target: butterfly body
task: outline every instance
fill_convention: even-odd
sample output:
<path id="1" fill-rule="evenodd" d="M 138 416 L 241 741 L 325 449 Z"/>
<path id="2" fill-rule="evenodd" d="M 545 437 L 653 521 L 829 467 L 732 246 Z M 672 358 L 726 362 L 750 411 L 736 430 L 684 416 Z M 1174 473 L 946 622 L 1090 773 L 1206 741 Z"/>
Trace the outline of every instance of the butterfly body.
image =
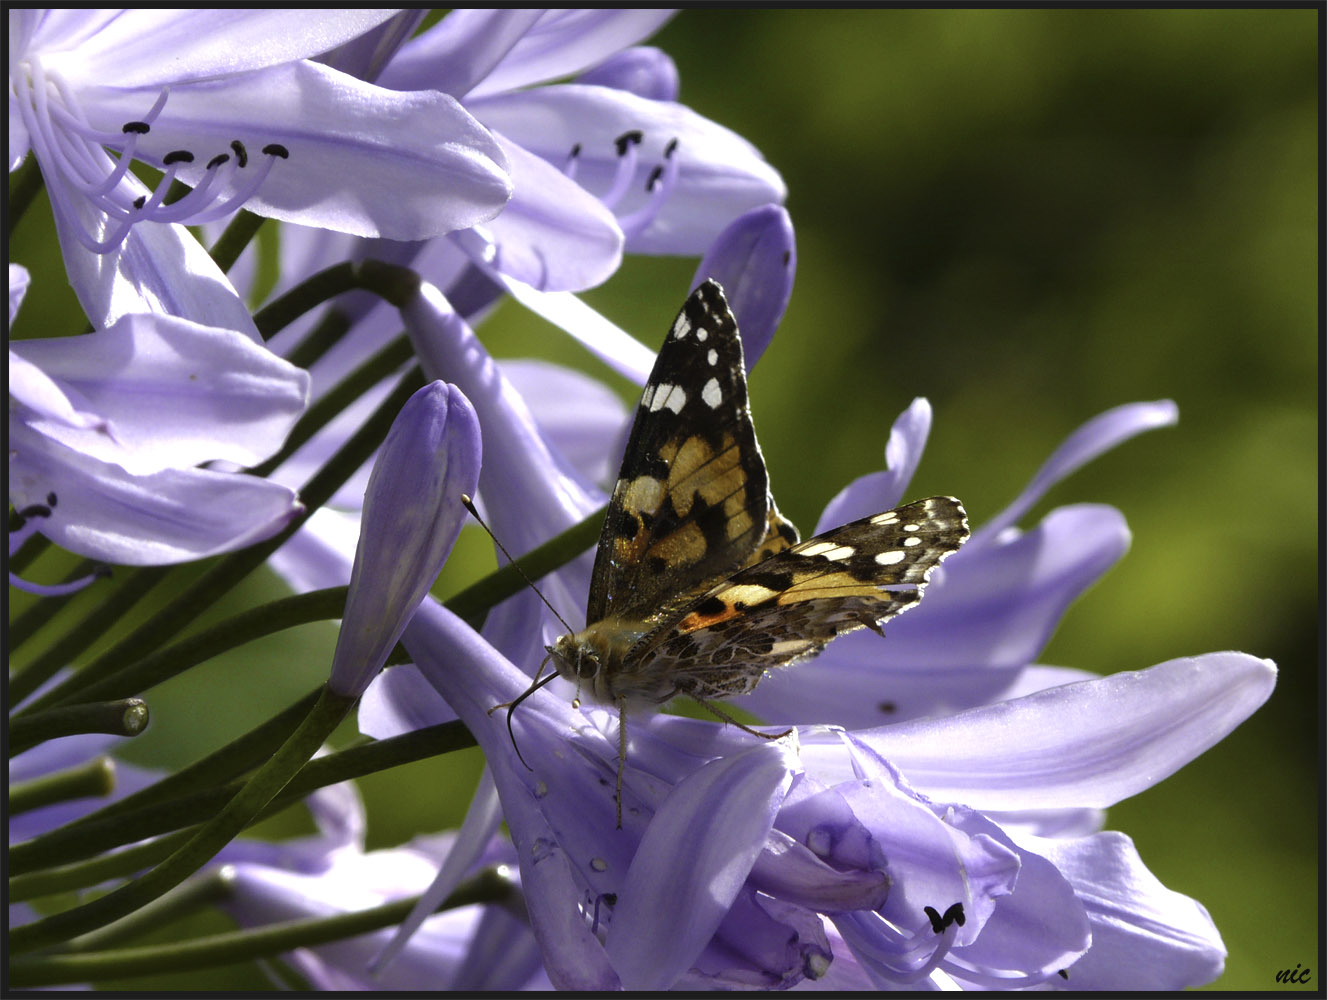
<path id="1" fill-rule="evenodd" d="M 968 537 L 964 508 L 952 497 L 934 497 L 855 521 L 803 542 L 774 504 L 749 409 L 741 345 L 735 321 L 718 283 L 706 280 L 688 298 L 668 334 L 640 401 L 596 553 L 585 630 L 562 636 L 548 649 L 557 671 L 594 699 L 618 708 L 622 718 L 634 706 L 661 704 L 682 693 L 728 718 L 710 702 L 750 692 L 768 670 L 816 655 L 837 635 L 865 626 L 882 634 L 881 623 L 918 602 L 932 569 Z"/>

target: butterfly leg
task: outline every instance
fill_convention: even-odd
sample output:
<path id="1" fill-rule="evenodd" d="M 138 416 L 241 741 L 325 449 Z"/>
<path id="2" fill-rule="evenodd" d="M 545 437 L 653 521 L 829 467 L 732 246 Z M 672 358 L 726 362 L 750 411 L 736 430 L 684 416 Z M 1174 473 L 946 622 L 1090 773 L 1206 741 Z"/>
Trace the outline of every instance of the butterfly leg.
<path id="1" fill-rule="evenodd" d="M 688 697 L 693 699 L 722 721 L 736 726 L 749 734 L 768 740 L 780 739 L 789 735 L 793 732 L 792 727 L 781 733 L 775 734 L 765 733 L 754 729 L 739 721 L 708 699 L 700 697 L 693 693 L 688 693 Z"/>

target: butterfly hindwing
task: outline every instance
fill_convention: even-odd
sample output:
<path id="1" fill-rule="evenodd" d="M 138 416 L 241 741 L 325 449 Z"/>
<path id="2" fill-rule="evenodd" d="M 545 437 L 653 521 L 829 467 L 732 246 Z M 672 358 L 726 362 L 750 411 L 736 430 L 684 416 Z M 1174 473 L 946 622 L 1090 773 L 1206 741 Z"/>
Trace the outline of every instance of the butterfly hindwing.
<path id="1" fill-rule="evenodd" d="M 609 616 L 644 619 L 675 598 L 739 567 L 758 550 L 796 540 L 796 531 L 773 511 L 766 470 L 756 439 L 749 409 L 742 351 L 735 321 L 718 283 L 706 280 L 689 296 L 668 334 L 640 400 L 598 548 L 588 602 L 588 624 Z"/>
<path id="2" fill-rule="evenodd" d="M 969 532 L 960 502 L 948 497 L 933 497 L 844 525 L 784 550 L 723 580 L 661 622 L 632 648 L 624 660 L 640 673 L 641 690 L 658 689 L 657 676 L 671 676 L 674 690 L 707 699 L 726 697 L 751 691 L 766 670 L 815 655 L 835 636 L 862 627 L 874 628 L 919 601 L 933 567 L 959 547 Z"/>

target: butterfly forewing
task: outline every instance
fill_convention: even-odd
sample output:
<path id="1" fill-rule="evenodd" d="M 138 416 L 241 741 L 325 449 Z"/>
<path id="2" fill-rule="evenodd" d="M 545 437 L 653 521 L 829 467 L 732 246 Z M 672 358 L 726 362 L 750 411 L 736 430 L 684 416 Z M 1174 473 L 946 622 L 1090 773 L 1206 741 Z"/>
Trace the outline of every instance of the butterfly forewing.
<path id="1" fill-rule="evenodd" d="M 765 465 L 757 444 L 749 410 L 742 351 L 735 321 L 718 283 L 707 280 L 688 298 L 668 334 L 639 403 L 618 481 L 612 495 L 596 557 L 586 617 L 590 625 L 609 616 L 644 619 L 688 592 L 731 572 L 765 547 L 774 550 L 796 539 L 795 529 L 773 513 Z"/>

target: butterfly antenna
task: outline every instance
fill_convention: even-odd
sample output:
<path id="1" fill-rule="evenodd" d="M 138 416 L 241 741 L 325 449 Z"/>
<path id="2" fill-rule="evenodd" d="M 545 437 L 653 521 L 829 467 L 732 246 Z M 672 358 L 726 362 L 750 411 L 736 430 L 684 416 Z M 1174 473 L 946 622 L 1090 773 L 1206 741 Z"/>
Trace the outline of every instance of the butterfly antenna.
<path id="1" fill-rule="evenodd" d="M 576 631 L 559 613 L 544 596 L 516 560 L 506 549 L 477 511 L 470 496 L 462 494 L 460 498 L 463 505 L 471 515 L 490 536 L 494 543 L 527 584 L 563 626 L 567 634 Z"/>

